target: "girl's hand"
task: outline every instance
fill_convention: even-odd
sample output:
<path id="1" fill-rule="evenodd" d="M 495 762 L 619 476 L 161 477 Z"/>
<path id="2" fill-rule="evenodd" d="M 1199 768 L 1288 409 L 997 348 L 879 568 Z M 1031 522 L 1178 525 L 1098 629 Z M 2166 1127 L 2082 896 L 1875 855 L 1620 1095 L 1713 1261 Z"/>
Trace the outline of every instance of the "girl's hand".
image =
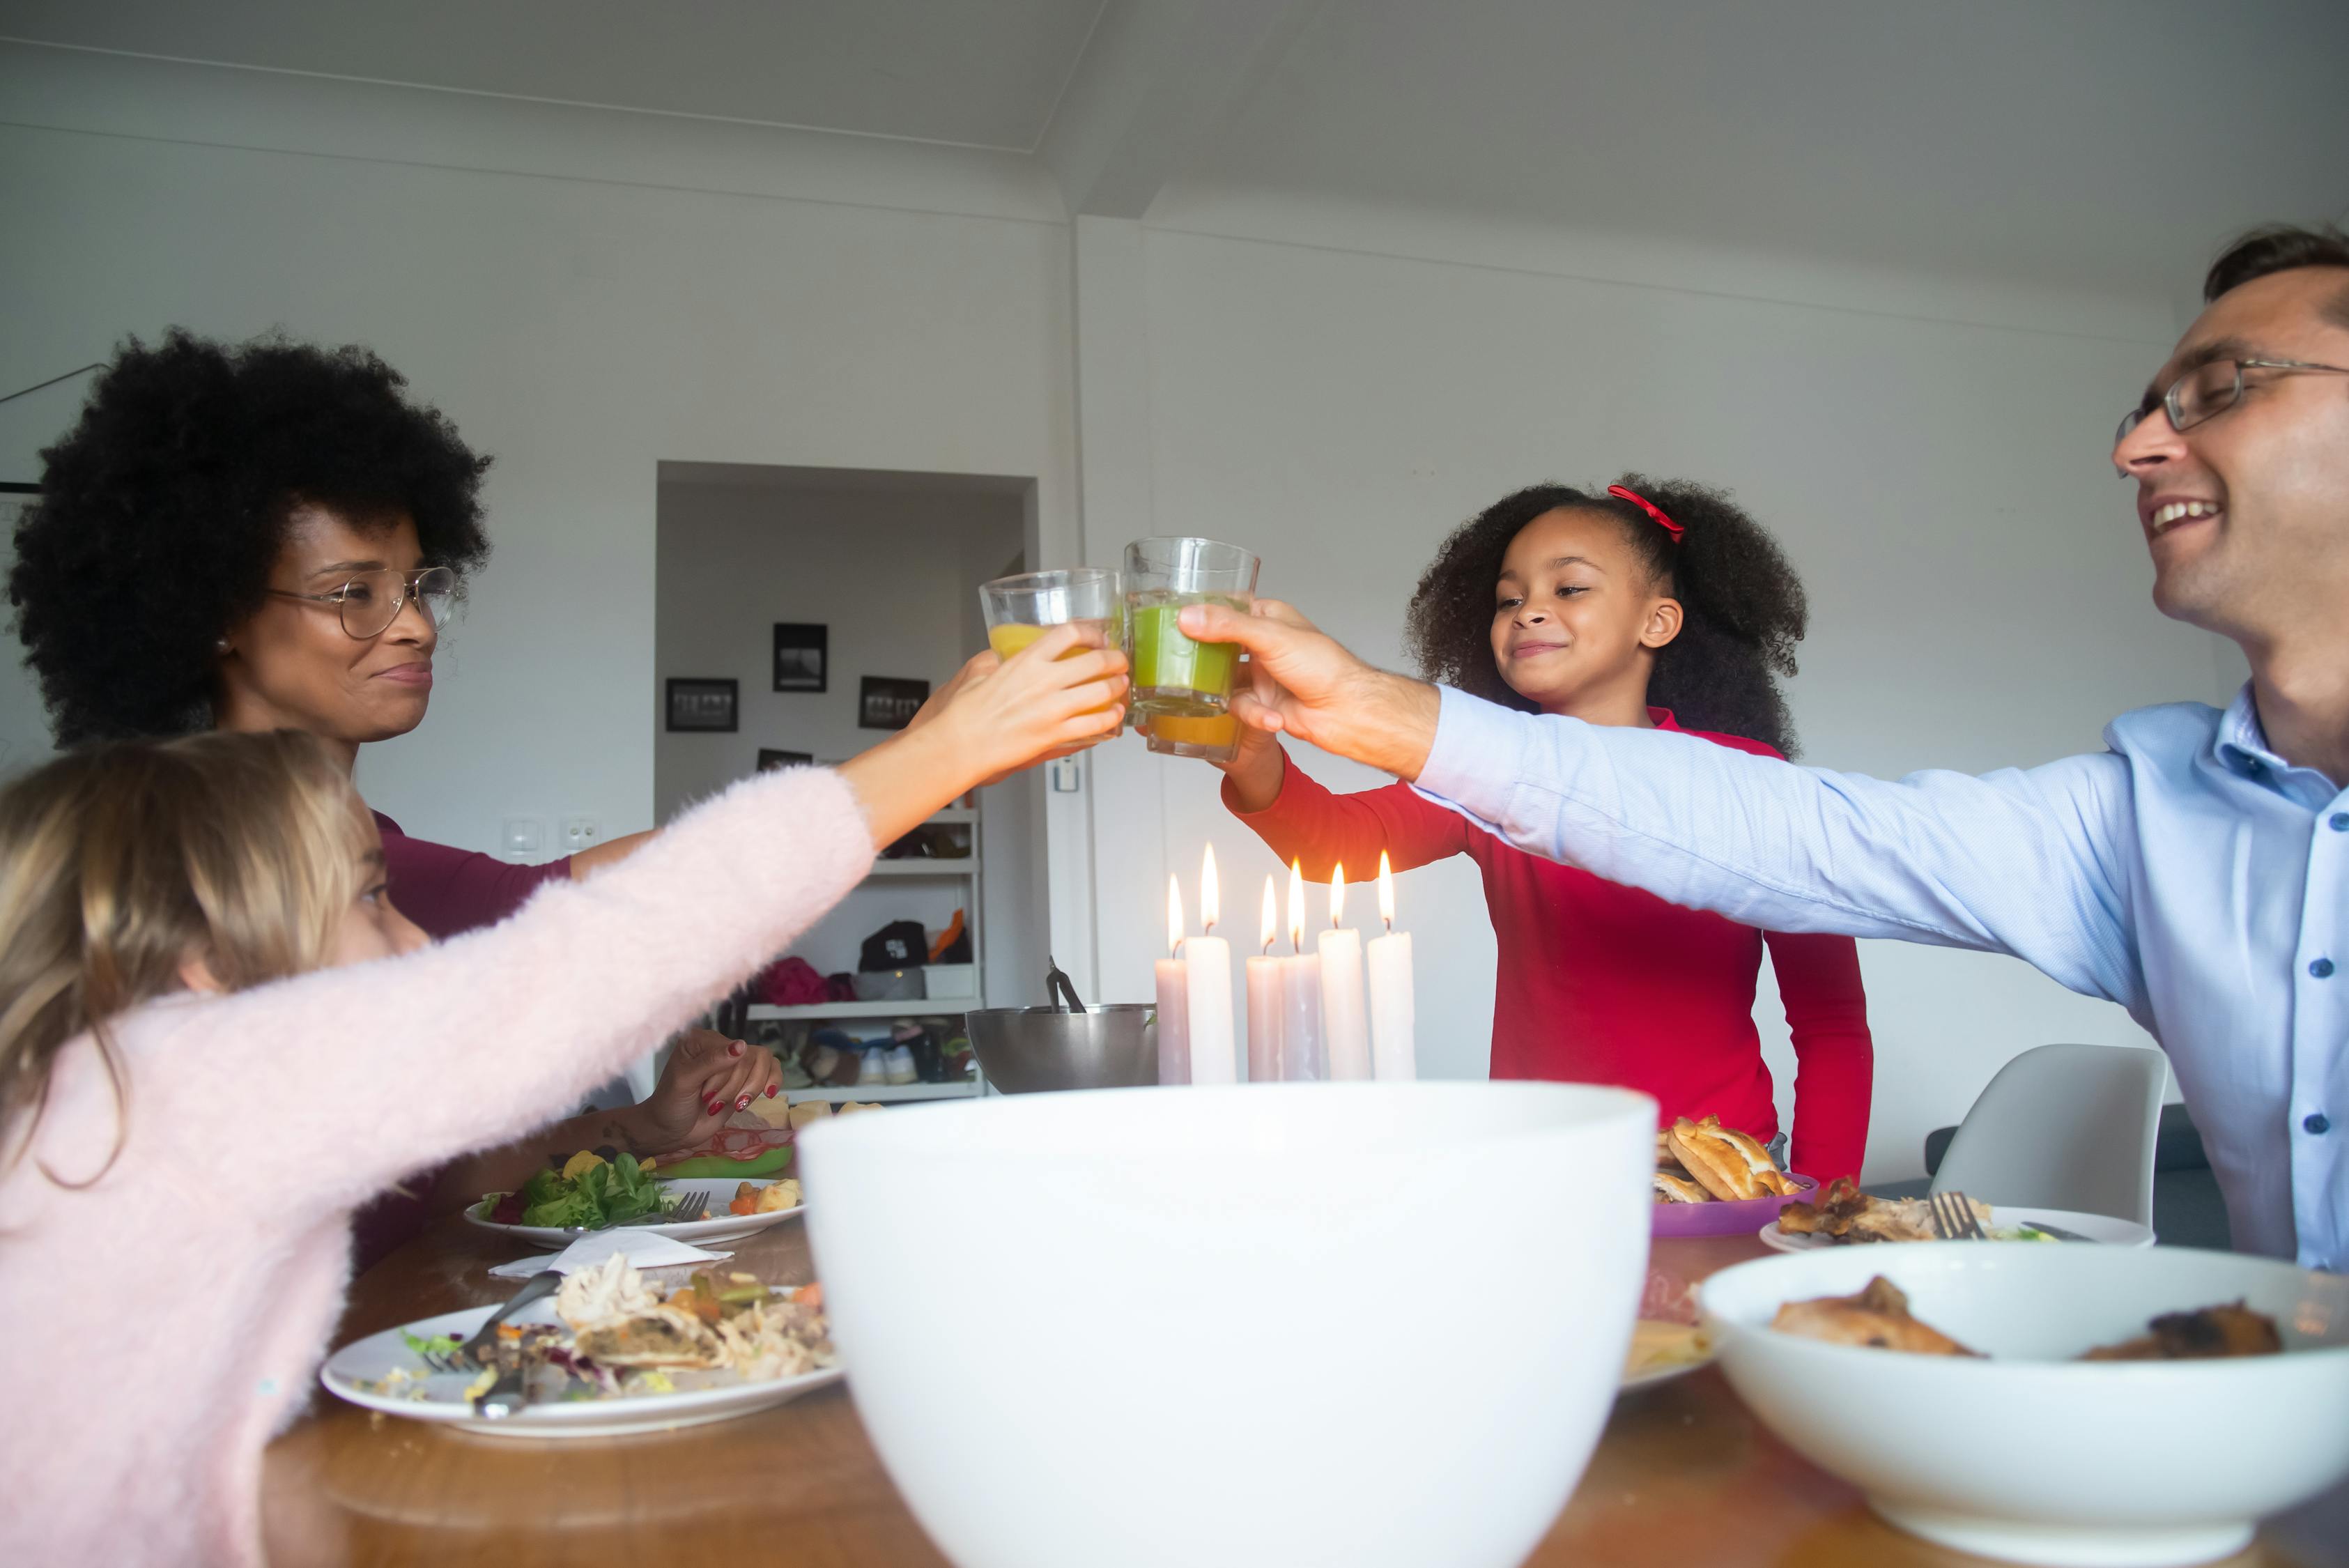
<path id="1" fill-rule="evenodd" d="M 1125 656 L 1107 646 L 1100 628 L 1073 623 L 1056 627 L 1011 659 L 982 666 L 983 655 L 967 663 L 932 722 L 943 734 L 959 739 L 957 762 L 968 759 L 972 784 L 1034 764 L 1052 753 L 1063 754 L 1113 733 L 1121 724 L 1127 684 Z"/>
<path id="2" fill-rule="evenodd" d="M 838 772 L 857 796 L 876 846 L 892 842 L 963 792 L 1064 751 L 1076 749 L 1113 733 L 1122 722 L 1127 683 L 1123 653 L 1107 647 L 1101 628 L 1071 624 L 1056 627 L 1011 659 L 989 663 L 990 654 L 968 660 L 926 721 L 842 764 Z"/>
<path id="3" fill-rule="evenodd" d="M 1286 755 L 1273 734 L 1248 723 L 1237 724 L 1238 739 L 1234 757 L 1228 762 L 1218 761 L 1212 763 L 1225 773 L 1231 783 L 1234 802 L 1241 811 L 1254 813 L 1268 808 L 1278 796 L 1286 773 Z M 1244 655 L 1234 680 L 1235 693 L 1252 689 L 1255 673 L 1251 660 Z"/>

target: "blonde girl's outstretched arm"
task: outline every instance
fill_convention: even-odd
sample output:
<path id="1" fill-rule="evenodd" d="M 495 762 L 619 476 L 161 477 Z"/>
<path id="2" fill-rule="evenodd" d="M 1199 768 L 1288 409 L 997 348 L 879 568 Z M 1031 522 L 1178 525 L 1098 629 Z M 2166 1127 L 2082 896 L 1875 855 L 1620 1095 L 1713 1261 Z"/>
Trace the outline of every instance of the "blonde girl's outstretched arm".
<path id="1" fill-rule="evenodd" d="M 677 820 L 653 846 L 583 882 L 551 884 L 508 922 L 406 957 L 319 971 L 224 997 L 163 1003 L 131 1023 L 170 1033 L 135 1052 L 129 1115 L 150 1096 L 157 1105 L 217 1106 L 221 1120 L 185 1115 L 157 1133 L 185 1141 L 211 1180 L 239 1189 L 222 1197 L 336 1208 L 352 1206 L 405 1175 L 539 1127 L 788 946 L 866 874 L 874 853 L 979 780 L 1114 723 L 1124 661 L 1113 651 L 1083 649 L 1072 628 L 970 681 L 932 722 L 835 769 L 800 769 L 748 779 Z"/>

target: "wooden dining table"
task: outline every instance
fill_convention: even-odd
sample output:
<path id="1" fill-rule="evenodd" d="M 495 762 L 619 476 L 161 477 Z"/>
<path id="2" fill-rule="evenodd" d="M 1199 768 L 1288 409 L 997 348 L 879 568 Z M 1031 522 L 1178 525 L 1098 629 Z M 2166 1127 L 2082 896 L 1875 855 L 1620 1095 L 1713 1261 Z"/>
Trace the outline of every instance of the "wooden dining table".
<path id="1" fill-rule="evenodd" d="M 754 1563 L 833 1568 L 930 1568 L 946 1563 L 889 1479 L 856 1414 L 849 1382 L 743 1418 L 644 1436 L 547 1440 L 491 1437 L 364 1410 L 325 1396 L 268 1450 L 263 1488 L 265 1527 L 273 1564 L 382 1564 L 726 1568 Z M 1759 1422 L 1714 1368 L 1620 1396 L 1585 1475 L 1527 1564 L 1551 1568 L 1960 1568 L 1982 1562 L 1907 1536 L 1875 1517 L 1853 1489 L 1797 1456 Z M 501 1301 L 518 1287 L 485 1271 L 526 1253 L 507 1240 L 454 1219 L 440 1222 L 354 1282 L 336 1345 L 434 1314 Z M 2349 1485 L 2269 1524 L 2229 1568 L 2349 1568 Z M 1671 1301 L 1712 1272 L 1764 1253 L 1753 1238 L 1657 1241 L 1651 1256 L 1651 1301 Z M 781 1285 L 813 1279 L 803 1225 L 794 1220 L 730 1245 L 733 1262 Z"/>

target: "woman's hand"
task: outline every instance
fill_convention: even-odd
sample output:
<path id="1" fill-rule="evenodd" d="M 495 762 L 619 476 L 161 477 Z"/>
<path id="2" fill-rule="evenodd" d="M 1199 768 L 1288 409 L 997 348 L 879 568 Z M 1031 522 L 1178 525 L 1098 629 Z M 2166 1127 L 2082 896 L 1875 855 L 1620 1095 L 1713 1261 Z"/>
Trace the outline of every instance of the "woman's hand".
<path id="1" fill-rule="evenodd" d="M 735 1110 L 747 1109 L 754 1099 L 775 1096 L 781 1087 L 781 1065 L 771 1052 L 702 1028 L 683 1034 L 671 1051 L 651 1096 L 634 1108 L 634 1142 L 642 1152 L 655 1155 L 694 1147 L 715 1135 Z"/>

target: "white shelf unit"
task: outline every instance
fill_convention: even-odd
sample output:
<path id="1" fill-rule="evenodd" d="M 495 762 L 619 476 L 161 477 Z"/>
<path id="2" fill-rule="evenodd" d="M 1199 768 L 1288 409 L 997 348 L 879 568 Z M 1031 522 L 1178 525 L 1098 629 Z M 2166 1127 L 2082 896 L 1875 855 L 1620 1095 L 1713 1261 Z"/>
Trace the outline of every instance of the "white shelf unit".
<path id="1" fill-rule="evenodd" d="M 976 1077 L 962 1083 L 897 1085 L 881 1084 L 786 1090 L 787 1096 L 794 1103 L 810 1101 L 876 1103 L 885 1104 L 974 1097 L 981 1092 L 980 1083 Z"/>
<path id="2" fill-rule="evenodd" d="M 870 886 L 906 880 L 965 882 L 962 908 L 971 948 L 970 968 L 978 981 L 977 993 L 964 996 L 840 1002 L 787 1006 L 753 1003 L 744 1012 L 748 1022 L 816 1022 L 957 1015 L 984 1007 L 984 938 L 981 916 L 980 810 L 977 805 L 945 809 L 926 818 L 927 825 L 965 825 L 970 829 L 970 855 L 965 857 L 876 860 L 860 885 Z M 976 1075 L 963 1083 L 900 1085 L 869 1084 L 839 1088 L 787 1089 L 792 1099 L 886 1103 L 967 1097 L 984 1093 L 983 1077 Z"/>
<path id="3" fill-rule="evenodd" d="M 751 1022 L 772 1021 L 916 1017 L 964 1013 L 983 1005 L 978 996 L 953 998 L 904 999 L 883 1001 L 854 1001 L 827 1003 L 793 1005 L 750 1004 L 745 1015 Z"/>

